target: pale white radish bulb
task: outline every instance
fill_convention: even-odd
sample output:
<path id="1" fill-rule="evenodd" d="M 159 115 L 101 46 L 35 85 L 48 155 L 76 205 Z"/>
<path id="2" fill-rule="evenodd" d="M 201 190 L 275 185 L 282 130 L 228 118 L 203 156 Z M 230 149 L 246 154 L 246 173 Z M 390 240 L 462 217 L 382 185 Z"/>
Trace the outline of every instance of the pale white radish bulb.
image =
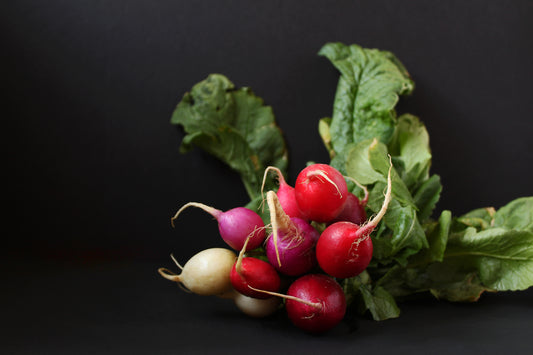
<path id="1" fill-rule="evenodd" d="M 235 291 L 235 295 L 233 299 L 238 309 L 248 316 L 256 318 L 261 318 L 266 317 L 274 313 L 278 309 L 281 302 L 280 298 L 276 297 L 272 297 L 265 299 L 261 299 L 249 297 L 239 293 Z"/>
<path id="2" fill-rule="evenodd" d="M 238 256 L 232 250 L 221 248 L 209 248 L 198 253 L 191 257 L 183 267 L 176 263 L 181 269 L 181 274 L 175 274 L 167 269 L 163 268 L 157 270 L 166 279 L 179 283 L 192 292 L 199 295 L 218 295 L 226 293 L 232 289 L 230 278 L 230 272 Z"/>

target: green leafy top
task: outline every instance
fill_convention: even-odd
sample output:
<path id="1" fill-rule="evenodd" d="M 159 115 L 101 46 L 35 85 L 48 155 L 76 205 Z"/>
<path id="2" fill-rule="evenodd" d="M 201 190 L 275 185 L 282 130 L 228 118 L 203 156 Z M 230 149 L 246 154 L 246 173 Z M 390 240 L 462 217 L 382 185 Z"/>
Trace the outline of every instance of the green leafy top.
<path id="1" fill-rule="evenodd" d="M 434 219 L 433 214 L 442 190 L 439 176 L 430 173 L 432 155 L 429 144 L 429 135 L 423 123 L 415 116 L 408 114 L 397 116 L 395 108 L 400 96 L 413 92 L 414 84 L 402 63 L 390 52 L 339 43 L 327 43 L 318 53 L 328 58 L 340 74 L 331 117 L 320 119 L 318 131 L 331 157 L 330 164 L 368 188 L 367 214 L 377 213 L 382 204 L 390 156 L 393 163 L 392 175 L 392 199 L 383 221 L 371 236 L 374 248 L 373 259 L 366 271 L 356 277 L 341 280 L 348 300 L 355 308 L 363 312 L 369 311 L 376 321 L 396 317 L 401 313 L 395 300 L 417 293 L 429 293 L 438 298 L 453 301 L 476 301 L 484 291 L 521 290 L 533 286 L 533 197 L 518 198 L 497 210 L 492 207 L 480 208 L 455 218 L 450 211 L 443 211 Z M 276 166 L 285 174 L 288 162 L 286 145 L 270 108 L 248 88 L 237 89 L 224 75 L 212 74 L 185 94 L 172 115 L 171 123 L 183 126 L 186 133 L 181 146 L 183 153 L 196 146 L 220 159 L 239 173 L 251 200 L 249 206 L 257 207 L 261 200 L 261 185 L 264 169 L 271 165 Z M 351 192 L 362 193 L 354 184 Z"/>
<path id="2" fill-rule="evenodd" d="M 281 131 L 276 124 L 271 107 L 265 106 L 262 99 L 257 96 L 247 87 L 236 89 L 233 83 L 226 77 L 220 74 L 210 74 L 208 78 L 194 85 L 190 92 L 186 93 L 175 109 L 171 118 L 171 124 L 182 125 L 186 133 L 181 145 L 181 151 L 185 152 L 196 146 L 215 156 L 239 173 L 250 198 L 255 199 L 260 195 L 261 185 L 264 171 L 267 166 L 276 166 L 283 172 L 287 170 L 288 156 L 286 145 Z"/>
<path id="3" fill-rule="evenodd" d="M 386 144 L 390 141 L 396 127 L 396 117 L 394 108 L 399 99 L 399 95 L 409 94 L 414 89 L 414 84 L 405 68 L 392 53 L 375 49 L 366 49 L 354 44 L 349 46 L 339 43 L 328 43 L 319 51 L 319 55 L 326 56 L 341 73 L 334 102 L 333 113 L 329 129 L 331 138 L 331 155 L 342 153 L 350 143 L 358 143 L 365 140 L 375 138 Z"/>
<path id="4" fill-rule="evenodd" d="M 476 301 L 484 291 L 525 289 L 533 285 L 533 196 L 517 199 L 497 211 L 493 208 L 482 208 L 454 218 L 450 211 L 443 211 L 437 220 L 431 219 L 442 190 L 439 175 L 430 175 L 431 157 L 428 132 L 422 122 L 415 116 L 406 113 L 396 118 L 395 106 L 400 96 L 412 92 L 414 85 L 405 68 L 396 57 L 389 52 L 338 43 L 328 43 L 318 53 L 327 57 L 340 73 L 332 117 L 319 120 L 319 132 L 332 159 L 331 164 L 347 175 L 366 185 L 370 192 L 367 209 L 374 213 L 381 207 L 388 159 L 387 155 L 391 156 L 394 167 L 392 177 L 392 200 L 381 227 L 372 236 L 374 251 L 372 262 L 364 275 L 344 280 L 344 287 L 359 310 L 369 310 L 375 319 L 380 320 L 399 316 L 399 310 L 394 302 L 397 298 L 420 292 L 430 292 L 436 297 L 453 301 Z"/>

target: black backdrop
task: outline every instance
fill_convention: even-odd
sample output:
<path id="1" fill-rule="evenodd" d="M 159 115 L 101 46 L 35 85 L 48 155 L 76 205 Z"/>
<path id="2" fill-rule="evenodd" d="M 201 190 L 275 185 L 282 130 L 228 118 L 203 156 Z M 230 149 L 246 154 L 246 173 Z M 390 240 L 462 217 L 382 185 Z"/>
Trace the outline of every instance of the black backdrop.
<path id="1" fill-rule="evenodd" d="M 405 64 L 417 86 L 412 96 L 401 100 L 397 111 L 417 114 L 428 127 L 433 153 L 432 172 L 440 174 L 444 187 L 438 210 L 451 209 L 456 215 L 478 207 L 501 206 L 515 198 L 532 194 L 532 114 L 533 3 L 526 1 L 218 1 L 51 1 L 1 2 L 1 22 L 4 117 L 5 191 L 7 198 L 4 239 L 10 260 L 3 272 L 11 272 L 32 265 L 61 287 L 66 265 L 82 266 L 86 277 L 101 277 L 111 295 L 123 273 L 103 273 L 104 266 L 124 261 L 157 288 L 150 297 L 157 299 L 160 292 L 170 301 L 178 291 L 155 277 L 155 267 L 168 262 L 171 251 L 182 262 L 200 249 L 220 245 L 215 224 L 204 212 L 191 210 L 182 216 L 175 230 L 170 227 L 169 218 L 184 202 L 199 201 L 223 209 L 245 204 L 248 199 L 238 176 L 214 159 L 198 150 L 182 155 L 178 150 L 183 133 L 168 121 L 182 95 L 211 72 L 225 73 L 238 86 L 249 86 L 272 107 L 290 148 L 290 182 L 308 160 L 328 161 L 317 131 L 317 120 L 331 114 L 338 73 L 317 51 L 327 42 L 337 41 L 390 50 Z M 526 301 L 516 314 L 532 314 L 525 292 L 497 302 L 495 307 L 506 307 L 507 302 Z M 20 333 L 9 349 L 24 352 L 40 342 L 32 341 L 20 347 L 26 337 Z M 63 302 L 63 323 L 83 324 L 87 318 L 71 316 Z M 51 332 L 41 336 L 51 351 L 61 349 Z M 174 320 L 157 307 L 149 320 L 163 319 L 167 326 Z M 199 318 L 216 328 L 222 325 L 220 313 Z M 29 293 L 35 284 L 21 282 L 18 273 L 8 279 Z M 119 351 L 110 339 L 102 349 L 97 341 L 91 349 Z M 385 343 L 394 327 L 371 336 Z M 266 331 L 272 339 L 284 340 L 272 324 Z M 136 294 L 144 286 L 140 280 L 129 291 Z M 46 323 L 44 314 L 40 326 L 50 329 L 57 323 Z M 102 309 L 115 307 L 102 296 Z M 161 335 L 158 349 L 168 351 Z M 469 350 L 455 342 L 450 349 Z M 406 326 L 417 324 L 418 318 L 411 317 Z M 9 300 L 21 300 L 13 290 Z M 423 317 L 424 312 L 415 307 L 413 313 Z M 103 272 L 97 276 L 91 274 L 93 267 Z M 145 333 L 141 325 L 131 332 Z M 447 307 L 438 316 L 448 315 Z M 81 339 L 74 334 L 72 344 Z M 130 282 L 136 279 L 129 270 Z M 103 331 L 116 332 L 111 326 Z"/>

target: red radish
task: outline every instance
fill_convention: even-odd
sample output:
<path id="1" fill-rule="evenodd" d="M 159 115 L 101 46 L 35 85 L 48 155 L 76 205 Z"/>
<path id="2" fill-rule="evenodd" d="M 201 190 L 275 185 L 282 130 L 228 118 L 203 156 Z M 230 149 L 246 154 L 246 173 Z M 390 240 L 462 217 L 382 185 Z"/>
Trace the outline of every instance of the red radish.
<path id="1" fill-rule="evenodd" d="M 328 274 L 334 277 L 341 278 L 346 278 L 356 276 L 366 269 L 371 260 L 373 252 L 373 244 L 371 239 L 368 234 L 362 234 L 357 232 L 360 230 L 359 225 L 349 222 L 336 222 L 325 229 L 321 236 L 317 245 L 316 253 L 319 266 Z"/>
<path id="2" fill-rule="evenodd" d="M 359 225 L 365 222 L 367 218 L 365 208 L 368 201 L 369 196 L 368 189 L 353 178 L 347 177 L 345 178 L 354 182 L 358 187 L 362 189 L 364 193 L 364 197 L 360 200 L 354 193 L 348 192 L 347 199 L 345 205 L 343 209 L 330 223 L 342 221 L 346 221 L 354 223 Z"/>
<path id="3" fill-rule="evenodd" d="M 266 247 L 266 255 L 271 265 L 277 270 L 285 275 L 294 276 L 298 276 L 312 269 L 316 264 L 316 259 L 314 247 L 320 235 L 307 221 L 295 217 L 291 218 L 284 213 L 273 191 L 267 192 L 267 199 L 270 210 L 273 233 L 267 238 Z"/>
<path id="4" fill-rule="evenodd" d="M 365 208 L 357 196 L 350 192 L 349 192 L 347 196 L 346 202 L 344 207 L 340 214 L 335 217 L 330 223 L 342 221 L 346 221 L 354 223 L 359 225 L 365 222 L 367 218 Z"/>
<path id="5" fill-rule="evenodd" d="M 313 164 L 303 169 L 299 174 L 296 180 L 295 187 L 295 195 L 298 206 L 307 219 L 318 222 L 328 222 L 334 219 L 342 210 L 347 199 L 348 191 L 346 181 L 340 172 L 334 168 L 326 164 Z"/>
<path id="6" fill-rule="evenodd" d="M 272 291 L 278 291 L 281 283 L 280 278 L 273 266 L 267 262 L 253 257 L 246 257 L 242 259 L 240 266 L 236 263 L 232 269 L 230 275 L 230 279 L 233 286 L 237 291 L 244 295 L 255 298 L 269 298 L 264 293 L 260 293 L 253 290 L 247 286 Z M 236 271 L 239 266 L 240 271 Z"/>
<path id="7" fill-rule="evenodd" d="M 319 266 L 328 274 L 333 277 L 340 278 L 347 278 L 356 276 L 366 269 L 371 260 L 373 251 L 373 246 L 370 234 L 376 227 L 385 214 L 391 199 L 391 175 L 392 163 L 388 175 L 387 186 L 387 190 L 384 201 L 380 210 L 377 215 L 362 226 L 349 222 L 336 222 L 327 227 L 321 234 L 316 247 L 316 254 Z"/>
<path id="8" fill-rule="evenodd" d="M 289 318 L 294 325 L 310 333 L 322 333 L 331 329 L 341 322 L 346 312 L 346 299 L 342 287 L 332 278 L 326 275 L 320 274 L 308 274 L 299 278 L 292 283 L 289 288 L 286 295 L 277 293 L 267 292 L 268 294 L 281 297 L 286 299 L 285 306 Z"/>
<path id="9" fill-rule="evenodd" d="M 244 207 L 236 207 L 225 212 L 198 202 L 190 202 L 181 207 L 180 209 L 171 220 L 172 226 L 174 226 L 174 220 L 178 218 L 179 214 L 185 209 L 189 207 L 197 207 L 202 209 L 213 216 L 217 220 L 220 234 L 223 240 L 231 247 L 236 250 L 241 250 L 248 237 L 252 236 L 247 246 L 247 250 L 257 249 L 263 243 L 265 238 L 264 223 L 262 219 L 256 212 Z"/>
<path id="10" fill-rule="evenodd" d="M 238 256 L 232 250 L 221 248 L 211 248 L 202 251 L 194 255 L 183 267 L 171 256 L 177 266 L 181 269 L 181 273 L 178 275 L 165 268 L 158 268 L 159 274 L 168 280 L 176 282 L 183 286 L 188 290 L 196 294 L 203 295 L 222 295 L 232 290 L 232 286 L 230 280 L 230 272 Z"/>
<path id="11" fill-rule="evenodd" d="M 230 272 L 230 279 L 234 289 L 244 295 L 255 298 L 269 298 L 270 296 L 264 293 L 254 291 L 251 287 L 274 292 L 279 290 L 281 283 L 280 277 L 272 265 L 265 261 L 252 257 L 244 257 L 244 252 L 246 248 L 246 242 L 245 245 L 241 251 L 238 258 Z"/>
<path id="12" fill-rule="evenodd" d="M 279 168 L 273 166 L 269 166 L 265 171 L 263 181 L 263 186 L 267 173 L 273 170 L 277 175 L 279 183 L 279 187 L 276 194 L 284 212 L 290 217 L 296 217 L 304 219 L 303 215 L 299 208 L 295 198 L 295 191 L 293 187 L 287 184 Z"/>
<path id="13" fill-rule="evenodd" d="M 334 280 L 326 275 L 316 274 L 309 274 L 298 279 L 292 283 L 287 292 L 288 295 L 308 302 L 310 303 L 302 303 L 295 299 L 287 299 L 285 304 L 289 318 L 298 327 L 309 332 L 316 333 L 320 333 L 329 330 L 338 324 L 344 317 L 346 310 L 346 301 L 344 293 L 341 286 Z"/>

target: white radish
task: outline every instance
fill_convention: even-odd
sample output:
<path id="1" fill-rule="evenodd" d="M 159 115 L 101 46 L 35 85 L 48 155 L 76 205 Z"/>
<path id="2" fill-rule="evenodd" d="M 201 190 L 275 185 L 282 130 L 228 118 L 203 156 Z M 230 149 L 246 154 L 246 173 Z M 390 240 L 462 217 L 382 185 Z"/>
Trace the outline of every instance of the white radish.
<path id="1" fill-rule="evenodd" d="M 237 292 L 236 291 L 233 298 L 234 302 L 238 309 L 248 316 L 256 318 L 261 318 L 266 317 L 273 314 L 279 309 L 281 302 L 281 298 L 276 297 L 272 297 L 265 299 L 261 299 L 249 297 Z"/>
<path id="2" fill-rule="evenodd" d="M 176 274 L 165 268 L 159 268 L 158 271 L 161 276 L 171 281 L 177 282 L 193 293 L 200 295 L 221 295 L 232 290 L 230 278 L 230 272 L 238 256 L 232 250 L 221 248 L 211 248 L 202 251 L 196 254 L 182 267 L 174 260 L 181 270 L 181 274 Z"/>

